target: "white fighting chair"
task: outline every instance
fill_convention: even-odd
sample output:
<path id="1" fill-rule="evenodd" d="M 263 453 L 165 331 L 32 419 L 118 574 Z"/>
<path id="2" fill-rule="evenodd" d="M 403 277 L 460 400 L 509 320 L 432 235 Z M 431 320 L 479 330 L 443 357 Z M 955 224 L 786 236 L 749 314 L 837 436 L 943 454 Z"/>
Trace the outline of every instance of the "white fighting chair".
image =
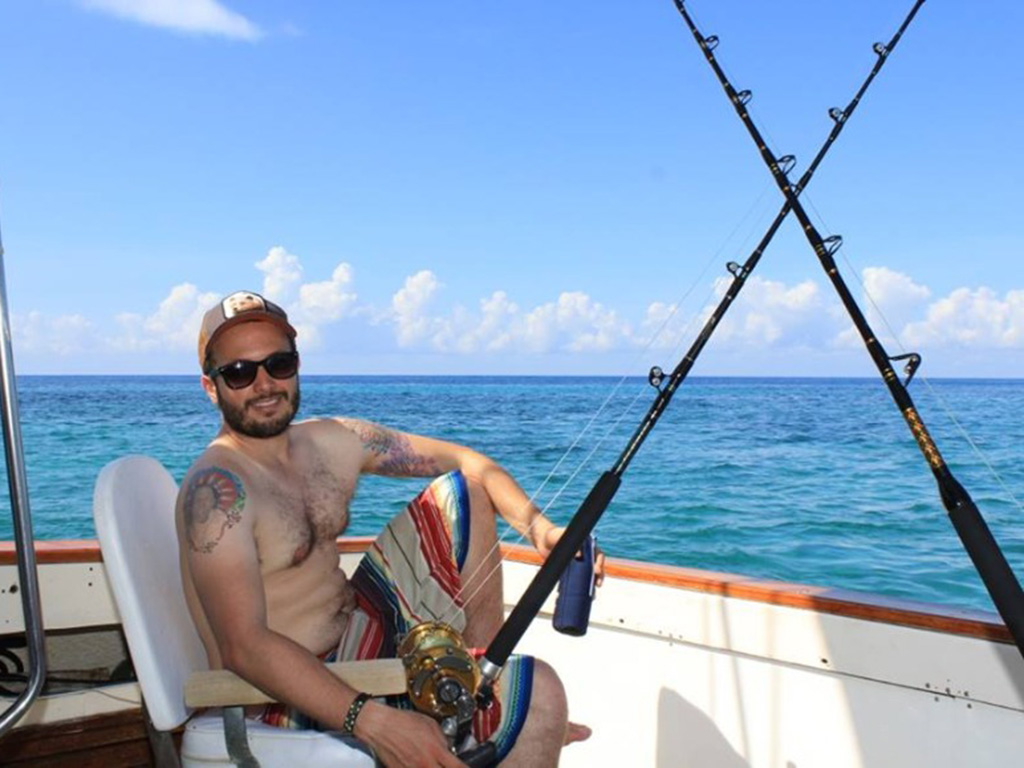
<path id="1" fill-rule="evenodd" d="M 218 712 L 192 716 L 197 701 L 211 706 L 214 696 L 197 697 L 191 692 L 202 686 L 204 676 L 193 674 L 207 669 L 206 654 L 187 609 L 181 580 L 174 512 L 178 486 L 160 462 L 145 456 L 128 456 L 108 464 L 99 475 L 94 493 L 94 518 L 108 579 L 119 611 L 132 660 L 153 727 L 164 734 L 153 743 L 160 763 L 174 765 L 175 757 L 167 733 L 185 723 L 180 755 L 183 768 L 238 765 L 254 768 L 331 766 L 369 768 L 375 764 L 371 756 L 352 744 L 329 734 L 312 731 L 291 731 L 244 719 L 241 706 L 227 706 L 257 701 L 263 695 L 250 686 L 249 696 L 220 698 L 216 705 L 224 707 L 224 717 Z M 207 672 L 205 677 L 234 678 L 229 672 Z M 191 693 L 186 703 L 186 682 Z"/>

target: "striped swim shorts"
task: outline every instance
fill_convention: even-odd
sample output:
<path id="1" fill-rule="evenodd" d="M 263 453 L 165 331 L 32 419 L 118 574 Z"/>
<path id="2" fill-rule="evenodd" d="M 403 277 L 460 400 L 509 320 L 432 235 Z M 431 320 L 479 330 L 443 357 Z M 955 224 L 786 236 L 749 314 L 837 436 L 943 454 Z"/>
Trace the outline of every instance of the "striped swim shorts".
<path id="1" fill-rule="evenodd" d="M 325 662 L 395 657 L 400 638 L 421 621 L 442 620 L 461 633 L 465 627 L 460 575 L 468 552 L 470 537 L 470 507 L 465 478 L 457 471 L 436 478 L 389 523 L 364 556 L 352 578 L 358 603 L 337 649 L 324 658 Z M 494 702 L 488 709 L 476 712 L 471 735 L 477 743 L 487 740 L 494 742 L 500 760 L 510 751 L 524 724 L 532 690 L 533 658 L 526 656 L 512 656 L 495 685 Z M 318 728 L 319 724 L 286 705 L 276 704 L 265 707 L 258 719 L 270 725 L 301 729 Z M 406 696 L 388 697 L 388 704 L 402 708 L 411 708 Z"/>

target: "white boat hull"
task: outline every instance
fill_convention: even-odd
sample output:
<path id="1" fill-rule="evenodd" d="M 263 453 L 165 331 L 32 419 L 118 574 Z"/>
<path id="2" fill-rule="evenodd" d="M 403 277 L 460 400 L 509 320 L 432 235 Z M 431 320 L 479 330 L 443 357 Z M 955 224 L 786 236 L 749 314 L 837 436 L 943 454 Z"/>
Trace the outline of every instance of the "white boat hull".
<path id="1" fill-rule="evenodd" d="M 811 587 L 759 583 L 737 577 L 617 561 L 595 603 L 587 636 L 573 639 L 553 632 L 549 618 L 552 599 L 519 647 L 550 662 L 562 676 L 569 695 L 572 719 L 594 728 L 593 738 L 564 751 L 563 766 L 683 766 L 727 768 L 838 768 L 1002 766 L 1017 764 L 1024 753 L 1024 662 L 992 614 L 947 614 L 934 606 L 898 605 Z M 40 581 L 48 630 L 118 624 L 100 560 L 68 555 L 59 563 L 43 558 Z M 138 705 L 136 687 L 124 684 L 44 699 L 35 706 L 23 725 L 44 724 Z M 536 571 L 528 555 L 515 551 L 505 566 L 506 596 L 511 605 Z M 0 591 L 2 634 L 21 630 L 17 591 Z M 15 566 L 0 563 L 0 585 L 17 583 Z M 342 554 L 343 566 L 353 568 L 358 554 Z"/>
<path id="2" fill-rule="evenodd" d="M 521 646 L 553 663 L 566 683 L 573 719 L 594 725 L 593 738 L 564 752 L 564 766 L 616 765 L 736 768 L 838 768 L 1003 766 L 1017 764 L 1024 753 L 1024 663 L 1014 645 L 704 592 L 689 591 L 643 582 L 609 579 L 594 606 L 589 633 L 582 639 L 557 635 L 544 619 L 533 626 Z M 530 576 L 510 567 L 507 578 L 513 591 Z"/>

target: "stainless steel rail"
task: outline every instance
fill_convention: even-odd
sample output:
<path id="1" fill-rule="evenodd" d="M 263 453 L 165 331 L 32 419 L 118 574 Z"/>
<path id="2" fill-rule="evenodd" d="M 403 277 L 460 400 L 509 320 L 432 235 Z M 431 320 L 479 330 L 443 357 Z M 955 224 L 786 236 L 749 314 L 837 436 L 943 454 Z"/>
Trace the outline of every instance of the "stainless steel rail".
<path id="1" fill-rule="evenodd" d="M 22 605 L 25 621 L 28 656 L 29 679 L 25 689 L 0 717 L 0 737 L 24 715 L 42 690 L 46 675 L 46 659 L 39 586 L 32 531 L 14 368 L 4 266 L 2 238 L 0 238 L 0 331 L 3 337 L 0 346 L 0 409 L 2 413 L 3 437 L 14 527 L 15 544 L 18 557 L 18 572 Z"/>

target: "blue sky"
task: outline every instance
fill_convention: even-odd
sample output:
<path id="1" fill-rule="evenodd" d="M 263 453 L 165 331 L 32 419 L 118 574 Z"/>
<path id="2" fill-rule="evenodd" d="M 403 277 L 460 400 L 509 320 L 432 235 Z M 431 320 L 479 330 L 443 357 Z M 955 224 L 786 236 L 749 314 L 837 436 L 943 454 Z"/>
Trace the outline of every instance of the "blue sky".
<path id="1" fill-rule="evenodd" d="M 299 328 L 307 373 L 643 374 L 653 362 L 670 369 L 716 299 L 728 260 L 743 261 L 782 200 L 670 0 L 392 3 L 232 0 L 8 0 L 0 9 L 5 61 L 0 68 L 0 218 L 18 371 L 25 373 L 192 373 L 199 316 L 219 295 L 242 288 L 264 291 L 288 308 Z M 1020 227 L 1024 65 L 1018 51 L 1024 8 L 1007 0 L 973 4 L 928 0 L 809 187 L 805 200 L 823 232 L 843 234 L 840 267 L 892 352 L 921 351 L 930 376 L 1024 376 L 1024 237 Z M 737 86 L 755 92 L 750 109 L 777 151 L 808 162 L 831 127 L 826 109 L 845 105 L 875 61 L 870 44 L 890 38 L 912 4 L 907 0 L 778 0 L 691 0 L 688 6 L 705 33 L 721 37 L 718 58 Z M 875 375 L 808 246 L 789 221 L 693 371 L 705 375 Z"/>

